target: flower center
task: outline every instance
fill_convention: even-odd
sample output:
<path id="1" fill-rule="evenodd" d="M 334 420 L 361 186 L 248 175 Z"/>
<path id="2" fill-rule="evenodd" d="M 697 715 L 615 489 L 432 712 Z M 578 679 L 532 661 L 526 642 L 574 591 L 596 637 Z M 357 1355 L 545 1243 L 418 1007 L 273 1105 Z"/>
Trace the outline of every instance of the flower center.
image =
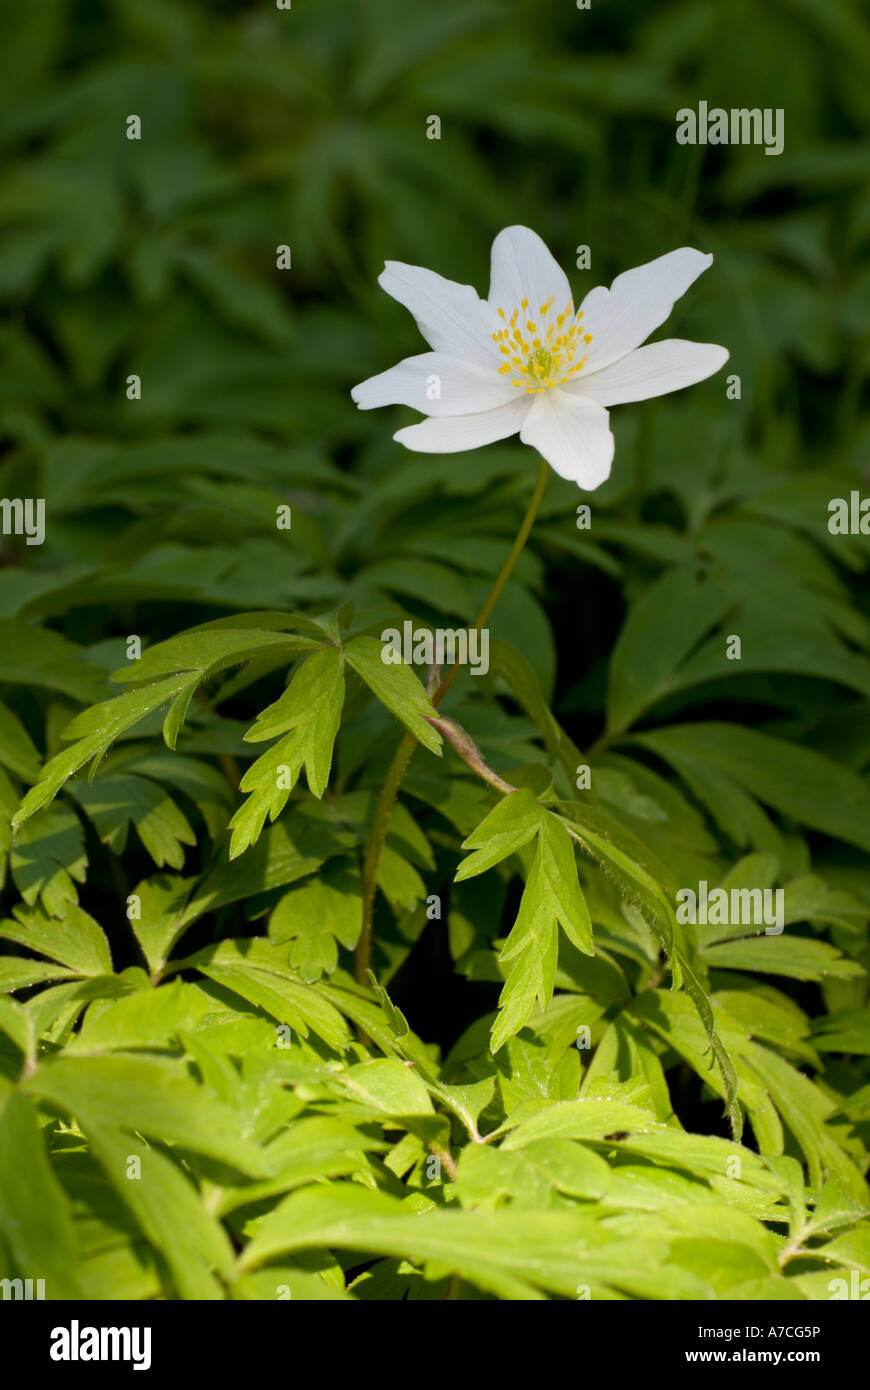
<path id="1" fill-rule="evenodd" d="M 501 375 L 511 374 L 511 385 L 530 394 L 545 391 L 568 382 L 585 366 L 588 354 L 580 355 L 592 340 L 592 336 L 581 331 L 582 309 L 575 317 L 571 300 L 560 314 L 552 314 L 554 296 L 539 308 L 537 323 L 529 317 L 528 298 L 523 298 L 519 308 L 514 308 L 509 317 L 501 307 L 497 311 L 504 326 L 492 336 L 505 360 L 498 370 Z"/>

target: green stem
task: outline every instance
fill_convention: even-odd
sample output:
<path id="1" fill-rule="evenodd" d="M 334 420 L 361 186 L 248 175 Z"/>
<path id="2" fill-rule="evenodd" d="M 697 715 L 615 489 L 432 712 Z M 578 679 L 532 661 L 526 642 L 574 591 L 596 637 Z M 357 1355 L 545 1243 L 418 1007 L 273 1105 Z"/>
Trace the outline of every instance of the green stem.
<path id="1" fill-rule="evenodd" d="M 355 956 L 355 977 L 358 983 L 367 985 L 371 958 L 373 914 L 379 864 L 386 838 L 389 821 L 404 775 L 416 746 L 416 739 L 407 732 L 401 740 L 378 797 L 365 854 L 362 875 L 363 920 Z M 532 497 L 511 550 L 472 629 L 480 629 L 490 616 L 512 572 L 528 538 L 543 495 L 549 469 L 548 464 L 542 458 Z M 458 674 L 458 666 L 453 665 L 432 698 L 432 704 L 437 708 Z"/>
<path id="2" fill-rule="evenodd" d="M 541 459 L 534 491 L 525 515 L 510 552 L 472 629 L 476 630 L 483 627 L 493 610 L 508 580 L 525 545 L 533 525 L 543 494 L 549 471 L 549 466 L 545 460 Z M 457 676 L 459 669 L 458 665 L 453 665 L 433 698 L 432 703 L 437 707 Z"/>

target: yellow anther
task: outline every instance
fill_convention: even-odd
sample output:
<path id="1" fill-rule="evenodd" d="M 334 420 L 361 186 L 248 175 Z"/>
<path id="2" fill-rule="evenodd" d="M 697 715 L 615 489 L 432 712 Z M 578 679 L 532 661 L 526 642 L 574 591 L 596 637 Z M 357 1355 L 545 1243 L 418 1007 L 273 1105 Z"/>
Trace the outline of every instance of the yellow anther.
<path id="1" fill-rule="evenodd" d="M 502 355 L 509 360 L 499 367 L 499 374 L 504 375 L 515 372 L 510 378 L 512 385 L 528 394 L 538 394 L 569 382 L 585 365 L 587 358 L 574 361 L 580 343 L 589 344 L 593 335 L 581 333 L 578 325 L 582 310 L 572 319 L 573 306 L 570 300 L 564 311 L 539 331 L 535 322 L 519 315 L 528 308 L 528 300 L 524 297 L 519 308 L 513 308 L 508 321 L 505 310 L 497 310 L 507 326 L 493 336 Z M 553 295 L 538 309 L 541 318 L 548 314 L 555 301 Z"/>

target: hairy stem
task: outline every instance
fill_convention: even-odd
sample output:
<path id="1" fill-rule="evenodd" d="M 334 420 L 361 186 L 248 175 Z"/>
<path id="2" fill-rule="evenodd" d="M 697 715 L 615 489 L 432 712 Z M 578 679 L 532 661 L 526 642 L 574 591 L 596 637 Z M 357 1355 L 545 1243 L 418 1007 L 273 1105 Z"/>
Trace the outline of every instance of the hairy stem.
<path id="1" fill-rule="evenodd" d="M 371 959 L 372 925 L 378 870 L 391 814 L 405 773 L 416 746 L 416 739 L 407 732 L 401 740 L 378 797 L 365 854 L 362 875 L 363 922 L 355 956 L 355 977 L 358 983 L 365 985 Z M 473 630 L 482 628 L 491 614 L 512 572 L 528 538 L 543 495 L 548 473 L 548 464 L 542 458 L 532 496 L 511 550 L 473 626 Z M 432 704 L 437 708 L 458 674 L 458 666 L 453 665 L 432 697 Z"/>
<path id="2" fill-rule="evenodd" d="M 456 721 L 442 716 L 438 718 L 427 717 L 429 723 L 439 731 L 468 766 L 479 776 L 497 790 L 506 795 L 517 789 L 488 767 L 470 736 Z"/>

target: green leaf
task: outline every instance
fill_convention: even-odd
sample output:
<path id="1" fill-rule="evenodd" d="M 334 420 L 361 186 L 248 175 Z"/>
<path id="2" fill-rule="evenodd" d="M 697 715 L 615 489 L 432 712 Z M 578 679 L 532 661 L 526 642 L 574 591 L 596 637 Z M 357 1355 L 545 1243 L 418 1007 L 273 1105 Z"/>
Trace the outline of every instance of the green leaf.
<path id="1" fill-rule="evenodd" d="M 158 867 L 165 865 L 178 869 L 184 864 L 184 845 L 196 844 L 196 837 L 185 816 L 163 788 L 147 778 L 128 773 L 123 775 L 110 774 L 100 777 L 92 784 L 73 782 L 68 791 L 82 806 L 93 823 L 99 838 L 117 854 L 123 853 L 129 824 L 134 825 L 144 846 Z"/>
<path id="2" fill-rule="evenodd" d="M 530 789 L 520 788 L 503 798 L 462 845 L 473 851 L 460 866 L 454 878 L 458 882 L 473 877 L 509 857 L 536 836 L 536 845 L 515 924 L 500 954 L 499 962 L 514 961 L 499 999 L 500 1011 L 492 1031 L 491 1047 L 494 1052 L 525 1025 L 537 1002 L 544 1009 L 552 996 L 558 949 L 558 928 L 560 924 L 574 947 L 587 954 L 593 954 L 591 919 L 580 887 L 571 839 L 561 819 L 540 807 Z"/>
<path id="3" fill-rule="evenodd" d="M 300 663 L 288 687 L 279 699 L 260 713 L 255 723 L 245 736 L 247 741 L 263 741 L 293 730 L 300 730 L 307 751 L 303 760 L 309 763 L 309 778 L 315 795 L 321 797 L 328 778 L 334 740 L 344 698 L 343 653 L 339 647 L 323 648 Z"/>
<path id="4" fill-rule="evenodd" d="M 782 1136 L 770 1111 L 769 1100 L 742 1063 L 733 1061 L 734 1054 L 748 1044 L 748 1036 L 737 1022 L 721 1011 L 714 1012 L 705 994 L 701 1009 L 687 989 L 686 994 L 657 990 L 643 992 L 629 1005 L 630 1016 L 643 1022 L 661 1037 L 692 1066 L 701 1079 L 731 1107 L 737 1099 L 743 1101 L 751 1113 L 754 1126 L 762 1128 L 763 1137 L 772 1137 L 780 1149 Z M 712 1046 L 711 1031 L 715 1034 L 717 1046 Z"/>
<path id="5" fill-rule="evenodd" d="M 599 1083 L 611 1094 L 614 1083 L 621 1085 L 637 1084 L 636 1104 L 653 1112 L 657 1120 L 667 1122 L 673 1114 L 673 1107 L 663 1067 L 656 1050 L 643 1030 L 634 1023 L 627 1009 L 621 1012 L 606 1029 L 583 1076 L 581 1096 L 591 1098 L 598 1094 L 596 1087 Z"/>
<path id="6" fill-rule="evenodd" d="M 82 1123 L 87 1139 L 115 1191 L 132 1213 L 144 1236 L 165 1258 L 181 1298 L 192 1300 L 221 1300 L 225 1295 L 216 1273 L 229 1280 L 233 1272 L 233 1252 L 229 1237 L 207 1207 L 203 1197 L 174 1163 L 159 1148 L 143 1145 L 138 1138 L 123 1134 L 109 1123 L 100 1123 L 89 1117 Z M 131 1160 L 138 1161 L 138 1171 L 132 1176 Z"/>
<path id="7" fill-rule="evenodd" d="M 71 978 L 75 973 L 63 967 L 47 963 L 11 957 L 0 957 L 0 994 L 11 993 L 27 988 L 34 984 Z"/>
<path id="8" fill-rule="evenodd" d="M 212 1098 L 191 1080 L 183 1066 L 177 1063 L 150 1058 L 119 1054 L 94 1057 L 59 1057 L 46 1062 L 24 1083 L 26 1091 L 84 1123 L 113 1126 L 152 1137 L 162 1142 L 174 1143 L 221 1161 L 255 1177 L 268 1175 L 269 1165 L 258 1147 L 239 1135 L 238 1117 L 227 1107 Z"/>
<path id="9" fill-rule="evenodd" d="M 362 908 L 359 871 L 340 861 L 325 866 L 323 870 L 283 896 L 270 917 L 269 936 L 276 945 L 291 941 L 289 963 L 307 984 L 316 981 L 322 974 L 331 975 L 338 965 L 338 946 L 354 949 L 362 926 Z"/>
<path id="10" fill-rule="evenodd" d="M 392 1057 L 355 1064 L 339 1074 L 341 1081 L 351 1096 L 386 1117 L 425 1115 L 433 1115 L 433 1106 L 426 1086 L 412 1068 Z"/>
<path id="11" fill-rule="evenodd" d="M 152 1049 L 167 1048 L 178 1036 L 180 1031 L 193 1027 L 206 1015 L 214 1011 L 214 1001 L 198 986 L 177 980 L 155 988 L 144 987 L 113 1001 L 90 1007 L 79 1030 L 66 1045 L 66 1056 L 144 1048 Z"/>
<path id="12" fill-rule="evenodd" d="M 19 618 L 0 618 L 0 682 L 59 691 L 77 701 L 85 703 L 96 700 L 106 691 L 103 674 L 82 661 L 82 649 L 61 634 Z"/>
<path id="13" fill-rule="evenodd" d="M 601 865 L 607 875 L 613 878 L 620 892 L 634 904 L 655 932 L 664 950 L 671 956 L 679 932 L 673 904 L 678 885 L 672 875 L 636 837 L 599 808 L 576 802 L 563 803 L 563 808 L 568 814 L 566 825 L 585 851 Z"/>
<path id="14" fill-rule="evenodd" d="M 134 682 L 153 681 L 182 673 L 197 673 L 198 681 L 213 676 L 234 665 L 273 654 L 290 657 L 316 648 L 322 644 L 308 637 L 267 630 L 244 628 L 240 622 L 237 628 L 207 626 L 188 631 L 146 649 L 137 660 L 115 672 L 112 679 L 117 682 Z M 179 682 L 179 689 L 188 689 L 190 680 Z"/>
<path id="15" fill-rule="evenodd" d="M 499 956 L 499 961 L 514 961 L 499 1001 L 500 1013 L 493 1027 L 491 1046 L 494 1053 L 526 1023 L 536 1003 L 545 1009 L 552 996 L 558 947 L 558 928 L 560 924 L 573 945 L 585 954 L 594 955 L 591 921 L 579 884 L 572 843 L 563 823 L 551 813 L 544 812 L 540 819 L 536 852 L 531 866 L 515 923 Z"/>
<path id="16" fill-rule="evenodd" d="M 826 1262 L 835 1261 L 846 1269 L 858 1271 L 861 1276 L 870 1276 L 870 1231 L 866 1224 L 854 1230 L 840 1235 L 825 1245 L 816 1249 L 813 1253 Z M 824 1295 L 830 1298 L 830 1265 L 825 1271 Z M 862 1299 L 866 1299 L 868 1286 L 863 1278 L 859 1283 Z"/>
<path id="17" fill-rule="evenodd" d="M 536 835 L 541 823 L 541 810 L 532 792 L 523 787 L 503 798 L 464 841 L 461 848 L 475 851 L 459 866 L 454 880 L 460 882 L 487 870 L 519 850 Z"/>
<path id="18" fill-rule="evenodd" d="M 821 1052 L 840 1052 L 870 1055 L 870 1011 L 866 1007 L 860 1008 L 839 1010 L 817 1020 L 814 1026 L 812 1041 L 814 1046 Z"/>
<path id="19" fill-rule="evenodd" d="M 831 1176 L 825 1182 L 817 1200 L 811 1217 L 807 1223 L 806 1235 L 811 1237 L 823 1232 L 828 1233 L 844 1226 L 853 1225 L 870 1215 L 870 1204 L 858 1201 L 844 1189 L 842 1184 L 836 1176 Z"/>
<path id="20" fill-rule="evenodd" d="M 802 1010 L 784 996 L 769 997 L 762 988 L 718 990 L 712 998 L 714 1004 L 723 1008 L 725 1012 L 743 1027 L 748 1035 L 776 1045 L 781 1050 L 791 1052 L 815 1067 L 820 1065 L 818 1056 L 808 1041 L 810 1029 L 809 1022 Z"/>
<path id="21" fill-rule="evenodd" d="M 724 969 L 745 970 L 779 975 L 801 980 L 861 979 L 865 973 L 862 965 L 844 958 L 831 944 L 786 933 L 781 935 L 762 935 L 752 938 L 714 943 L 704 947 L 701 953 L 707 965 Z"/>
<path id="22" fill-rule="evenodd" d="M 728 904 L 732 901 L 730 894 L 735 890 L 740 894 L 743 890 L 770 889 L 779 875 L 779 862 L 775 855 L 767 853 L 754 853 L 742 857 L 716 886 L 728 894 Z M 739 921 L 715 924 L 698 920 L 693 924 L 696 937 L 702 947 L 714 941 L 750 934 L 745 925 Z M 763 904 L 763 899 L 749 899 L 751 905 Z M 760 910 L 757 914 L 759 922 L 763 914 Z"/>
<path id="23" fill-rule="evenodd" d="M 511 693 L 534 722 L 543 736 L 545 745 L 552 760 L 561 765 L 572 786 L 575 781 L 577 768 L 584 760 L 581 752 L 560 726 L 543 697 L 533 669 L 519 651 L 509 643 L 497 638 L 490 643 L 490 667 L 493 673 L 505 681 Z"/>
<path id="24" fill-rule="evenodd" d="M 0 1103 L 0 1236 L 9 1249 L 21 1278 L 45 1280 L 45 1297 L 54 1300 L 82 1298 L 81 1287 L 76 1277 L 77 1245 L 71 1206 L 47 1157 L 36 1113 L 30 1101 L 20 1092 L 12 1091 Z"/>
<path id="25" fill-rule="evenodd" d="M 53 917 L 39 907 L 26 909 L 20 908 L 16 911 L 17 920 L 6 919 L 0 922 L 0 936 L 60 962 L 77 973 L 87 975 L 112 974 L 112 960 L 106 936 L 96 921 L 77 905 L 68 904 L 63 919 Z"/>
<path id="26" fill-rule="evenodd" d="M 576 819 L 565 822 L 581 844 L 615 880 L 620 891 L 632 902 L 656 934 L 663 949 L 670 957 L 674 988 L 685 986 L 706 1029 L 708 1039 L 721 1071 L 733 1133 L 738 1137 L 742 1130 L 742 1119 L 736 1102 L 737 1084 L 733 1063 L 716 1030 L 707 994 L 678 944 L 680 937 L 672 899 L 662 884 L 674 885 L 672 875 L 632 836 L 596 808 L 568 802 L 567 808 Z"/>
<path id="27" fill-rule="evenodd" d="M 470 1212 L 448 1210 L 407 1213 L 394 1199 L 347 1184 L 334 1184 L 289 1195 L 264 1221 L 243 1256 L 243 1268 L 250 1268 L 291 1250 L 325 1246 L 434 1262 L 439 1269 L 450 1271 L 500 1298 L 527 1300 L 540 1296 L 536 1290 L 545 1289 L 573 1299 L 579 1286 L 614 1284 L 642 1296 L 690 1296 L 700 1294 L 706 1286 L 679 1273 L 665 1277 L 658 1269 L 659 1253 L 651 1242 L 634 1244 L 632 1260 L 627 1245 L 608 1238 L 588 1215 L 566 1210 Z"/>
<path id="28" fill-rule="evenodd" d="M 10 856 L 11 874 L 25 903 L 32 906 L 40 897 L 50 915 L 62 917 L 70 906 L 78 902 L 78 895 L 75 884 L 85 882 L 88 861 L 85 849 L 83 829 L 78 817 L 66 806 L 59 805 L 46 808 L 29 821 L 14 840 Z"/>
<path id="29" fill-rule="evenodd" d="M 184 724 L 191 701 L 200 682 L 200 678 L 198 674 L 188 680 L 174 697 L 165 717 L 163 725 L 163 737 L 167 747 L 171 750 L 175 749 L 178 737 Z"/>
<path id="30" fill-rule="evenodd" d="M 349 1043 L 348 1029 L 339 1012 L 317 988 L 304 983 L 284 963 L 283 953 L 269 942 L 258 940 L 249 942 L 228 942 L 209 948 L 186 961 L 186 965 L 194 964 L 204 974 L 267 1012 L 279 1023 L 287 1025 L 305 1038 L 310 1028 L 332 1048 L 342 1052 Z"/>
<path id="31" fill-rule="evenodd" d="M 507 1149 L 523 1148 L 528 1144 L 550 1139 L 603 1140 L 613 1133 L 645 1133 L 657 1130 L 661 1127 L 651 1113 L 638 1107 L 608 1100 L 580 1099 L 550 1104 L 515 1125 L 504 1140 L 502 1146 Z"/>
<path id="32" fill-rule="evenodd" d="M 338 731 L 344 698 L 343 654 L 339 648 L 330 647 L 317 652 L 302 663 L 282 697 L 264 711 L 245 736 L 249 741 L 260 741 L 281 734 L 285 735 L 247 770 L 241 782 L 241 791 L 255 793 L 235 814 L 230 824 L 233 830 L 229 857 L 235 858 L 257 840 L 267 813 L 273 821 L 283 808 L 304 766 L 310 789 L 318 799 L 322 797 L 330 772 L 335 739 Z"/>
<path id="33" fill-rule="evenodd" d="M 173 946 L 186 927 L 185 911 L 196 878 L 161 875 L 145 880 L 138 884 L 128 898 L 127 909 L 129 920 L 152 974 L 158 972 L 166 962 Z"/>
<path id="34" fill-rule="evenodd" d="M 744 1052 L 745 1059 L 768 1091 L 784 1122 L 791 1131 L 806 1156 L 812 1186 L 819 1189 L 827 1171 L 836 1175 L 845 1191 L 858 1203 L 868 1203 L 867 1184 L 825 1123 L 834 1105 L 811 1081 L 785 1060 L 769 1049 L 753 1042 Z"/>
<path id="35" fill-rule="evenodd" d="M 205 912 L 285 885 L 313 873 L 330 857 L 344 853 L 355 844 L 355 838 L 345 831 L 314 820 L 300 813 L 293 816 L 291 824 L 288 818 L 266 829 L 250 852 L 240 861 L 223 860 L 207 873 L 185 909 L 183 923 L 184 928 Z"/>
<path id="36" fill-rule="evenodd" d="M 32 816 L 54 798 L 67 779 L 88 761 L 98 762 L 116 739 L 148 714 L 170 700 L 185 685 L 186 677 L 175 675 L 141 690 L 132 691 L 81 712 L 63 729 L 63 738 L 75 741 L 72 747 L 56 755 L 45 764 L 39 782 L 26 794 L 12 822 L 14 833 Z"/>
<path id="37" fill-rule="evenodd" d="M 420 875 L 411 863 L 388 844 L 384 845 L 378 865 L 377 884 L 393 908 L 406 911 L 412 911 L 426 898 L 426 886 Z"/>
<path id="38" fill-rule="evenodd" d="M 442 742 L 440 734 L 426 721 L 438 715 L 415 674 L 405 664 L 385 664 L 382 659 L 384 646 L 374 638 L 361 636 L 353 639 L 344 645 L 344 653 L 348 662 L 385 707 L 396 716 L 416 739 L 432 752 L 440 756 Z"/>
<path id="39" fill-rule="evenodd" d="M 870 789 L 854 772 L 814 751 L 760 731 L 731 724 L 702 722 L 675 726 L 638 737 L 635 741 L 674 765 L 679 772 L 682 759 L 702 768 L 710 765 L 714 773 L 724 774 L 764 803 L 806 825 L 866 850 L 870 849 Z"/>
<path id="40" fill-rule="evenodd" d="M 536 890 L 540 895 L 542 912 L 551 912 L 561 926 L 572 945 L 585 954 L 593 955 L 592 928 L 589 913 L 580 886 L 572 841 L 560 818 L 547 811 L 542 817 L 538 843 L 538 851 L 527 885 L 527 892 L 533 876 L 537 877 Z"/>
<path id="41" fill-rule="evenodd" d="M 693 568 L 674 568 L 649 588 L 632 609 L 612 654 L 609 670 L 607 705 L 607 727 L 610 732 L 622 732 L 631 726 L 644 711 L 677 687 L 676 674 L 681 664 L 711 629 L 720 622 L 733 604 L 733 600 L 724 589 L 709 580 L 703 581 L 696 578 Z"/>
<path id="42" fill-rule="evenodd" d="M 20 719 L 4 704 L 0 701 L 0 763 L 28 783 L 34 783 L 39 777 L 41 760 L 38 752 Z"/>
<path id="43" fill-rule="evenodd" d="M 201 759 L 162 752 L 150 754 L 136 752 L 132 760 L 111 761 L 111 771 L 131 772 L 175 788 L 194 802 L 203 819 L 210 834 L 214 840 L 223 838 L 234 801 L 233 795 L 225 775 Z"/>
<path id="44" fill-rule="evenodd" d="M 26 1008 L 13 999 L 0 994 L 0 1031 L 13 1042 L 18 1051 L 26 1055 L 35 1050 L 35 1033 Z M 20 1065 L 20 1058 L 15 1061 L 16 1070 Z"/>
<path id="45" fill-rule="evenodd" d="M 387 1150 L 390 1146 L 370 1124 L 354 1125 L 346 1119 L 320 1116 L 302 1116 L 286 1126 L 267 1146 L 269 1157 L 275 1168 L 275 1176 L 265 1181 L 225 1190 L 218 1205 L 219 1214 L 224 1215 L 238 1208 L 332 1176 L 340 1176 L 364 1170 L 366 1165 L 365 1153 Z"/>

